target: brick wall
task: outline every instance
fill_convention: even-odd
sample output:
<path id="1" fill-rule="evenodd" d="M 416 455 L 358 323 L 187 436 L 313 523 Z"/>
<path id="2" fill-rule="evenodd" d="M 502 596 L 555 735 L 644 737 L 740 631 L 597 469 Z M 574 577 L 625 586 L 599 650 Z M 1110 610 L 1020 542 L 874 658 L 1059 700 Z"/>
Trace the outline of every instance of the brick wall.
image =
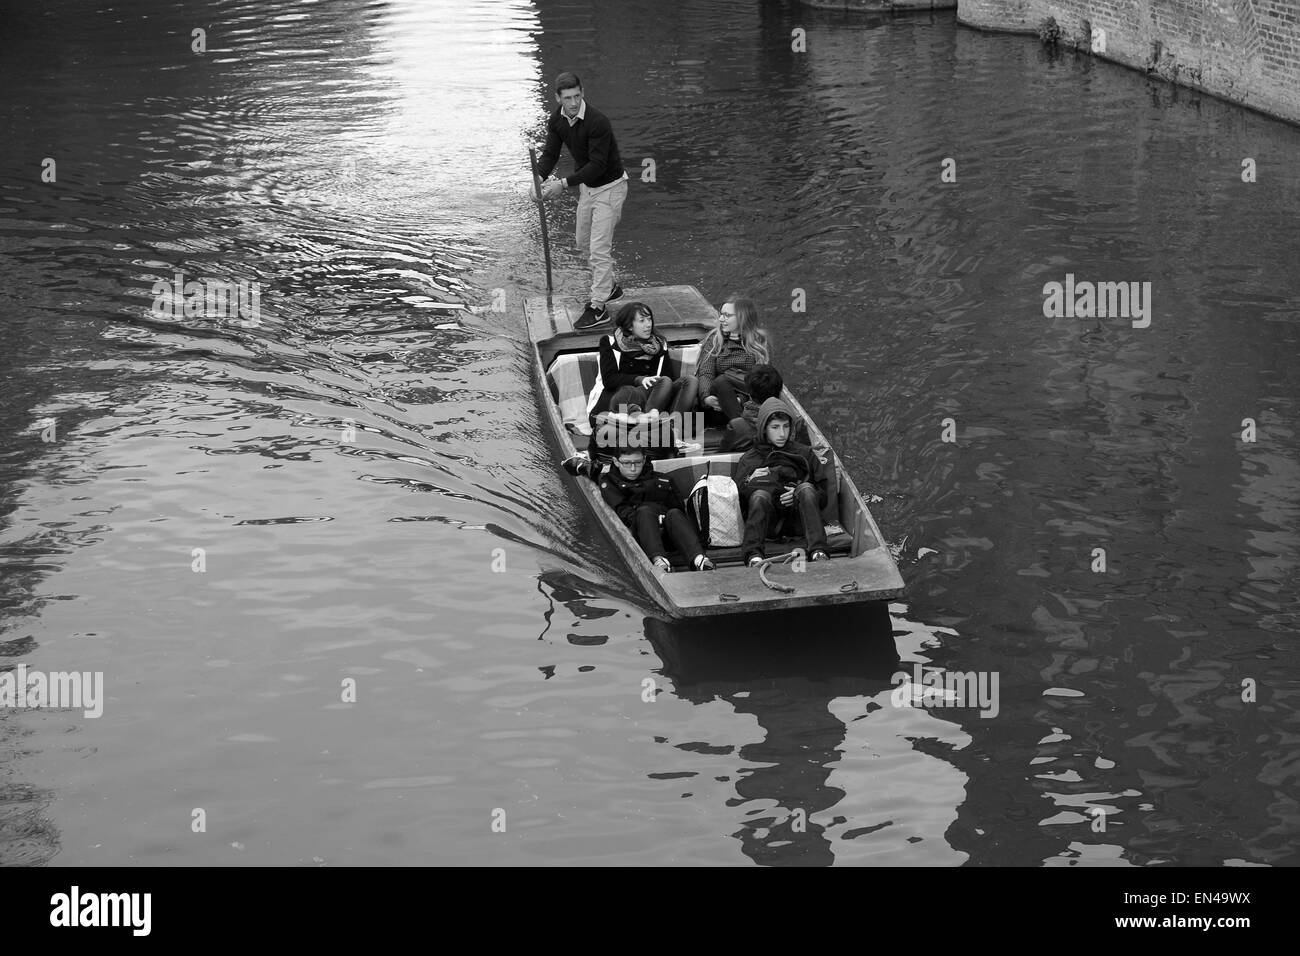
<path id="1" fill-rule="evenodd" d="M 1096 54 L 1137 69 L 1148 70 L 1176 83 L 1197 88 L 1300 124 L 1300 0 L 958 0 L 958 21 L 976 28 L 1036 33 L 1046 17 L 1054 17 L 1062 32 L 1062 44 L 1088 49 L 1090 38 L 1085 26 L 1105 31 L 1105 51 Z"/>

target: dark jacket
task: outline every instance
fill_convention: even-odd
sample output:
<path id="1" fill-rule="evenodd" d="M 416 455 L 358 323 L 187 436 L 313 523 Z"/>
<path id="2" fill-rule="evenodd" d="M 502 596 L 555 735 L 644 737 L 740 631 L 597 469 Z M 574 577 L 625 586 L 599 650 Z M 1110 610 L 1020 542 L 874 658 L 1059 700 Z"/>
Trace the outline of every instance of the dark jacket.
<path id="1" fill-rule="evenodd" d="M 738 337 L 732 336 L 724 340 L 720 349 L 716 354 L 706 355 L 701 358 L 697 367 L 696 375 L 699 381 L 699 396 L 700 400 L 713 394 L 713 383 L 716 378 L 725 376 L 731 379 L 738 392 L 748 395 L 744 377 L 757 363 L 755 357 L 744 349 Z"/>
<path id="2" fill-rule="evenodd" d="M 547 126 L 547 140 L 538 162 L 538 174 L 543 180 L 550 174 L 559 161 L 561 145 L 567 146 L 574 159 L 575 172 L 564 179 L 567 186 L 582 184 L 595 188 L 621 179 L 625 173 L 611 123 L 605 115 L 586 102 L 583 118 L 571 125 L 558 106 L 550 116 Z"/>
<path id="3" fill-rule="evenodd" d="M 796 432 L 801 421 L 784 402 L 776 398 L 769 398 L 760 407 L 757 424 L 758 433 L 753 448 L 745 453 L 738 462 L 735 477 L 742 501 L 746 503 L 753 491 L 759 488 L 771 489 L 779 498 L 779 492 L 789 485 L 797 485 L 805 480 L 811 482 L 817 490 L 819 506 L 825 507 L 828 497 L 828 477 L 821 461 L 808 445 L 799 443 L 790 438 L 783 447 L 777 448 L 768 441 L 766 431 L 767 422 L 775 412 L 782 412 L 792 420 L 791 434 Z M 762 467 L 770 468 L 769 475 L 753 479 L 753 472 Z"/>
<path id="4" fill-rule="evenodd" d="M 674 509 L 685 510 L 680 496 L 671 478 L 654 470 L 651 460 L 647 460 L 640 474 L 634 479 L 626 479 L 614 464 L 594 463 L 584 466 L 581 472 L 597 483 L 605 501 L 625 525 L 633 528 L 637 509 L 644 504 L 658 505 L 666 511 Z"/>
<path id="5" fill-rule="evenodd" d="M 633 351 L 619 349 L 613 333 L 601 337 L 599 345 L 599 362 L 600 376 L 588 400 L 588 414 L 593 416 L 607 410 L 614 392 L 621 387 L 638 385 L 637 379 L 647 376 L 665 375 L 671 379 L 676 378 L 674 363 L 670 356 L 667 341 L 655 333 L 655 338 L 660 344 L 659 352 L 651 357 L 639 348 Z"/>
<path id="6" fill-rule="evenodd" d="M 756 435 L 758 431 L 758 419 L 760 404 L 751 397 L 743 405 L 741 419 L 753 428 Z M 805 421 L 801 418 L 796 417 L 794 428 L 790 437 L 802 444 L 811 444 Z"/>

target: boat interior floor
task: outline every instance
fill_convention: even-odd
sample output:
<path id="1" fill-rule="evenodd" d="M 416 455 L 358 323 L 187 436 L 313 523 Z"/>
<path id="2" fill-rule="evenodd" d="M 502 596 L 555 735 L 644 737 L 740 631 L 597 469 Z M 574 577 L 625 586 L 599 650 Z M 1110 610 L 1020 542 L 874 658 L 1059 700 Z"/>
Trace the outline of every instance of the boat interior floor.
<path id="1" fill-rule="evenodd" d="M 833 532 L 827 527 L 827 551 L 832 560 L 838 556 L 847 556 L 851 554 L 853 536 L 842 530 Z M 793 537 L 769 538 L 764 545 L 764 555 L 768 557 L 776 557 L 786 553 L 797 547 L 806 549 L 803 536 Z M 734 566 L 743 566 L 742 550 L 739 546 L 722 548 L 718 547 L 706 548 L 706 553 L 719 567 Z M 674 571 L 693 571 L 690 559 L 679 552 L 669 552 L 666 556 L 671 563 Z"/>

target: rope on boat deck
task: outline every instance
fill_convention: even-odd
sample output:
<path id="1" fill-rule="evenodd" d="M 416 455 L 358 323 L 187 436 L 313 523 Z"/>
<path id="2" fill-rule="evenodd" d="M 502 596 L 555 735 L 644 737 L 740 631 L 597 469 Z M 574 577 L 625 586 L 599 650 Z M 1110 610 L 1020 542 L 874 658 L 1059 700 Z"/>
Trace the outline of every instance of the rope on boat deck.
<path id="1" fill-rule="evenodd" d="M 764 559 L 758 566 L 760 579 L 765 586 L 782 593 L 795 593 L 795 587 L 772 582 L 766 576 L 766 571 L 769 565 L 790 563 L 803 553 L 798 550 L 793 550 L 785 554 Z"/>
<path id="2" fill-rule="evenodd" d="M 765 586 L 781 593 L 794 593 L 796 588 L 771 581 L 766 576 L 766 571 L 769 565 L 789 563 L 801 556 L 802 552 L 796 549 L 782 555 L 764 559 L 758 566 L 760 579 Z M 840 586 L 840 592 L 851 592 L 859 589 L 859 583 L 855 580 Z"/>

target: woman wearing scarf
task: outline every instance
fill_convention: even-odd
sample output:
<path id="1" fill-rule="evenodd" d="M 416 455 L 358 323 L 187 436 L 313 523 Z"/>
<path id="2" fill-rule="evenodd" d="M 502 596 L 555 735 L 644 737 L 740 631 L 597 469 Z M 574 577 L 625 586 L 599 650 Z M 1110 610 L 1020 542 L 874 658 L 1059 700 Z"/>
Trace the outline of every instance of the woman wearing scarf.
<path id="1" fill-rule="evenodd" d="M 589 395 L 588 408 L 592 430 L 588 453 L 592 455 L 609 455 L 616 448 L 632 445 L 644 448 L 650 458 L 674 457 L 680 444 L 674 428 L 674 421 L 684 421 L 683 414 L 695 400 L 678 379 L 666 340 L 655 332 L 653 313 L 645 303 L 629 302 L 616 313 L 614 332 L 601 338 L 599 346 L 599 378 Z M 652 421 L 598 423 L 597 416 L 610 411 L 636 416 L 643 412 L 667 412 L 670 406 L 678 414 Z"/>
<path id="2" fill-rule="evenodd" d="M 653 313 L 649 307 L 639 302 L 629 302 L 618 311 L 613 332 L 601 338 L 599 346 L 599 363 L 600 377 L 589 395 L 588 412 L 594 428 L 596 416 L 610 410 L 631 414 L 653 410 L 668 412 L 680 390 L 666 340 L 655 332 Z"/>

